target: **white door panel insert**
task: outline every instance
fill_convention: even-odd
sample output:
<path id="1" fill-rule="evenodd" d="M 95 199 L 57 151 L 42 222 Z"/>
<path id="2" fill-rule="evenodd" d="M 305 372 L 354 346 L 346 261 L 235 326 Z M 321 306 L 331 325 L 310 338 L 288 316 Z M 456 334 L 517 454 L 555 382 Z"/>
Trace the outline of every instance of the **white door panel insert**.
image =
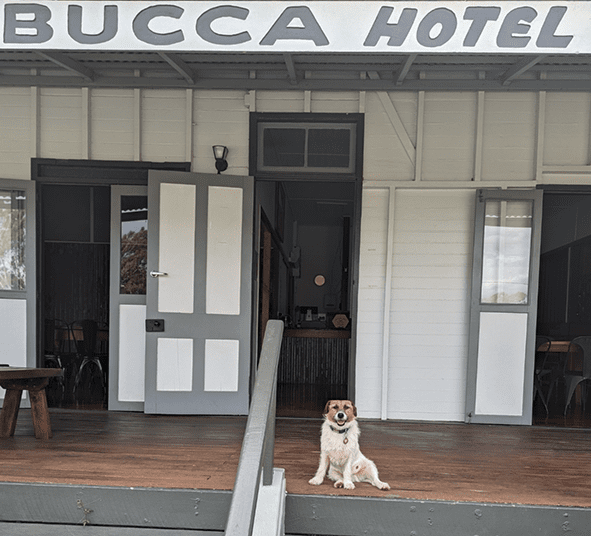
<path id="1" fill-rule="evenodd" d="M 214 314 L 240 315 L 241 250 L 243 197 L 241 188 L 210 186 L 208 190 L 207 250 L 206 293 L 206 314 Z"/>
<path id="2" fill-rule="evenodd" d="M 159 270 L 168 274 L 159 278 L 158 293 L 158 308 L 159 312 L 184 313 L 193 313 L 194 305 L 194 269 L 195 247 L 196 189 L 195 185 L 162 183 L 160 187 L 160 222 L 159 235 L 160 239 L 159 262 Z"/>

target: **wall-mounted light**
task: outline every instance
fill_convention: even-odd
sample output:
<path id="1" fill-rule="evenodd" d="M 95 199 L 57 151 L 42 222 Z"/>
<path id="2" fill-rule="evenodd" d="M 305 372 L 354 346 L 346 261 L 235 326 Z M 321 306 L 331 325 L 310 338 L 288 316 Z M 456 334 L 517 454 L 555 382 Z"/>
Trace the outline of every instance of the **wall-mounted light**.
<path id="1" fill-rule="evenodd" d="M 221 145 L 216 145 L 212 146 L 215 159 L 215 166 L 219 174 L 224 171 L 228 168 L 228 163 L 226 159 L 228 152 L 228 147 Z"/>

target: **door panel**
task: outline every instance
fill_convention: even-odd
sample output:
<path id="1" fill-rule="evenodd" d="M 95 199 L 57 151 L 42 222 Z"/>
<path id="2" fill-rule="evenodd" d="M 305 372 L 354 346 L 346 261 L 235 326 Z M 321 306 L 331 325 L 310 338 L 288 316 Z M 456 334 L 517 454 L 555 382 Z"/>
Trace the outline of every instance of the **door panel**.
<path id="1" fill-rule="evenodd" d="M 146 396 L 145 411 L 149 413 L 195 414 L 248 414 L 248 383 L 250 363 L 251 278 L 253 200 L 253 179 L 248 177 L 157 171 L 150 171 L 148 192 L 149 206 L 148 274 L 147 297 L 147 319 L 158 321 L 163 330 L 146 332 Z"/>
<path id="2" fill-rule="evenodd" d="M 477 197 L 474 244 L 474 258 L 472 279 L 470 331 L 467 382 L 466 422 L 510 424 L 531 424 L 538 280 L 541 227 L 542 190 L 514 191 L 482 190 Z"/>
<path id="3" fill-rule="evenodd" d="M 109 365 L 109 410 L 143 411 L 145 394 L 145 340 L 147 256 L 147 188 L 140 186 L 111 186 L 110 314 Z"/>

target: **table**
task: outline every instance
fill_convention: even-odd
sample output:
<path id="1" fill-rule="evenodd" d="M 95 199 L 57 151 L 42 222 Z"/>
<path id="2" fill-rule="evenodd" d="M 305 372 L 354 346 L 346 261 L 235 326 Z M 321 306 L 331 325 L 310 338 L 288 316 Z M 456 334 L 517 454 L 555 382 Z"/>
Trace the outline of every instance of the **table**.
<path id="1" fill-rule="evenodd" d="M 571 341 L 550 341 L 548 348 L 548 343 L 544 343 L 537 348 L 537 351 L 545 351 L 553 353 L 564 353 L 569 352 L 569 349 Z"/>
<path id="2" fill-rule="evenodd" d="M 8 438 L 14 435 L 23 389 L 29 392 L 35 437 L 39 439 L 48 439 L 52 437 L 49 414 L 45 390 L 51 377 L 58 377 L 63 375 L 62 369 L 52 368 L 4 367 L 0 367 L 0 386 L 6 390 L 3 406 L 0 412 L 0 438 Z"/>

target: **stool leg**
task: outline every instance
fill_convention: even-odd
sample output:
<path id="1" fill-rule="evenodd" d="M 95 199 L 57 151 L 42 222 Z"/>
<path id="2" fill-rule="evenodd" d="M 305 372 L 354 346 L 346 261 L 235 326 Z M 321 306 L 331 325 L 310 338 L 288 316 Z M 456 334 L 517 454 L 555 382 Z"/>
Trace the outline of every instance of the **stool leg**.
<path id="1" fill-rule="evenodd" d="M 40 389 L 30 389 L 29 392 L 31 403 L 31 410 L 35 436 L 38 439 L 50 439 L 52 436 L 50 420 L 45 389 L 44 387 Z"/>
<path id="2" fill-rule="evenodd" d="M 6 438 L 11 437 L 14 435 L 22 394 L 22 389 L 7 389 L 5 395 L 3 406 L 0 415 L 0 438 Z"/>

